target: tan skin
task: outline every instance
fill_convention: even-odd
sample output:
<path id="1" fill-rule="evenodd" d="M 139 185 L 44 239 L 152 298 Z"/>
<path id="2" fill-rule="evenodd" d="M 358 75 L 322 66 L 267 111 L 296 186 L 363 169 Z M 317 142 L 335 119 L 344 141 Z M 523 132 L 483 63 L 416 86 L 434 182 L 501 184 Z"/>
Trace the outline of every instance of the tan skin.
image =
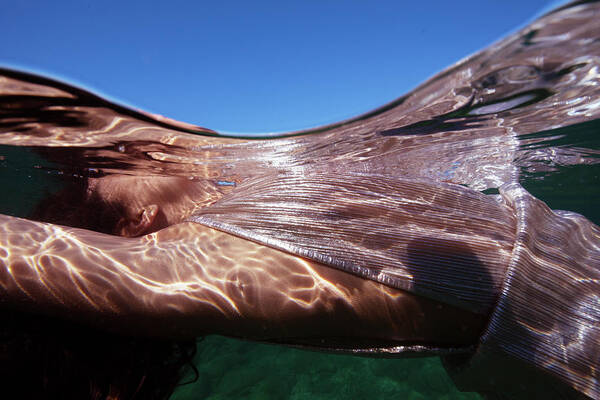
<path id="1" fill-rule="evenodd" d="M 0 215 L 0 294 L 10 305 L 85 321 L 101 328 L 136 334 L 175 338 L 217 334 L 263 340 L 290 342 L 332 338 L 349 343 L 430 344 L 449 347 L 475 344 L 486 318 L 318 264 L 244 239 L 184 220 L 194 209 L 198 189 L 193 182 L 178 178 L 108 177 L 90 183 L 90 187 L 97 195 L 126 205 L 126 211 L 117 224 L 115 236 L 86 230 L 47 224 Z"/>

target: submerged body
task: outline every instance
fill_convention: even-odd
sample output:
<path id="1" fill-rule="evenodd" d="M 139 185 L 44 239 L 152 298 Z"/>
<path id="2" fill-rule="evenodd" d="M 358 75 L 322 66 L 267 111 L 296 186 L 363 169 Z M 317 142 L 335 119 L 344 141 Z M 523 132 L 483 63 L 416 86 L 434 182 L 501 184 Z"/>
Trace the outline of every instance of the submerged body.
<path id="1" fill-rule="evenodd" d="M 599 228 L 575 213 L 554 212 L 517 185 L 519 173 L 538 170 L 552 163 L 575 165 L 598 162 L 592 149 L 535 148 L 540 141 L 523 135 L 593 120 L 600 111 L 594 105 L 600 97 L 598 4 L 568 6 L 443 73 L 400 100 L 364 116 L 327 127 L 273 140 L 251 140 L 220 137 L 214 132 L 116 106 L 80 89 L 31 75 L 4 70 L 0 79 L 2 144 L 29 147 L 48 161 L 47 169 L 70 177 L 69 186 L 40 203 L 29 219 L 0 216 L 0 294 L 4 307 L 80 321 L 98 328 L 139 336 L 187 338 L 213 333 L 324 350 L 374 355 L 441 355 L 460 387 L 483 392 L 509 391 L 526 398 L 549 390 L 554 395 L 599 397 Z M 503 364 L 515 375 L 485 377 L 493 363 Z M 500 195 L 485 195 L 480 190 L 499 188 Z M 589 101 L 573 110 L 574 98 Z M 547 38 L 562 38 L 559 46 Z"/>

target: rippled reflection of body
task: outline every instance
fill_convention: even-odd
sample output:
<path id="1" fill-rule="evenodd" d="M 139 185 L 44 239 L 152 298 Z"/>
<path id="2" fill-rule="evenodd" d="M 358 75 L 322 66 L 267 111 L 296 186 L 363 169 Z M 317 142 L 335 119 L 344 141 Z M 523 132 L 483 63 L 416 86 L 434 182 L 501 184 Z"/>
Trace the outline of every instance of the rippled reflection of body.
<path id="1" fill-rule="evenodd" d="M 561 391 L 556 395 L 574 390 L 598 398 L 598 228 L 574 213 L 554 213 L 516 184 L 519 172 L 597 162 L 597 150 L 534 147 L 543 139 L 522 136 L 597 118 L 600 81 L 598 75 L 600 48 L 597 4 L 583 4 L 561 10 L 446 71 L 398 101 L 363 117 L 282 139 L 255 141 L 211 136 L 214 132 L 125 109 L 70 86 L 13 71 L 2 72 L 2 144 L 29 146 L 65 171 L 86 177 L 39 206 L 36 218 L 57 226 L 2 215 L 0 286 L 6 305 L 79 320 L 106 329 L 140 335 L 187 337 L 215 333 L 337 351 L 374 354 L 442 354 L 460 386 L 477 391 L 508 390 L 500 385 L 513 382 L 515 392 Z M 493 362 L 508 364 L 507 378 L 482 376 Z M 500 187 L 500 196 L 487 196 L 475 191 Z"/>

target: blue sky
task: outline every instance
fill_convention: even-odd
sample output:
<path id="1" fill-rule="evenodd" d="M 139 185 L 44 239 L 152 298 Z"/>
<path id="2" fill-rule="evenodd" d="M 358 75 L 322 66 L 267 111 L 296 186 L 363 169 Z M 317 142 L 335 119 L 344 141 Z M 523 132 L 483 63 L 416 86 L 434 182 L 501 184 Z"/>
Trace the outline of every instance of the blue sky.
<path id="1" fill-rule="evenodd" d="M 37 72 L 74 83 L 126 104 L 221 131 L 246 133 L 295 130 L 337 121 L 368 111 L 402 95 L 441 69 L 495 41 L 522 24 L 548 5 L 548 0 L 511 0 L 383 2 L 377 1 L 242 1 L 182 2 L 173 0 L 164 2 L 144 1 L 5 2 L 0 13 L 0 65 Z"/>

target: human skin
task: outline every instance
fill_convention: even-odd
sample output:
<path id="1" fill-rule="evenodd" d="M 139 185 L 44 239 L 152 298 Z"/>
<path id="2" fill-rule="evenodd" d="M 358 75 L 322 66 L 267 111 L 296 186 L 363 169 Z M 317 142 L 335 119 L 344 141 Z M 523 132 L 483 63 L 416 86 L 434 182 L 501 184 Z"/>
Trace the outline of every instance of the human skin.
<path id="1" fill-rule="evenodd" d="M 130 206 L 117 228 L 120 236 L 49 224 L 0 215 L 0 291 L 4 306 L 56 315 L 127 334 L 182 338 L 216 334 L 287 343 L 308 343 L 331 339 L 348 346 L 367 347 L 386 345 L 417 344 L 451 347 L 467 346 L 476 342 L 485 322 L 485 317 L 374 282 L 198 224 L 181 221 L 193 204 L 189 200 L 196 189 L 189 181 L 178 179 L 156 183 L 148 179 L 141 183 L 134 178 L 112 177 L 90 185 L 96 193 L 108 198 L 119 198 Z M 175 184 L 180 195 L 167 198 L 163 190 L 148 190 L 148 184 L 172 189 Z"/>

